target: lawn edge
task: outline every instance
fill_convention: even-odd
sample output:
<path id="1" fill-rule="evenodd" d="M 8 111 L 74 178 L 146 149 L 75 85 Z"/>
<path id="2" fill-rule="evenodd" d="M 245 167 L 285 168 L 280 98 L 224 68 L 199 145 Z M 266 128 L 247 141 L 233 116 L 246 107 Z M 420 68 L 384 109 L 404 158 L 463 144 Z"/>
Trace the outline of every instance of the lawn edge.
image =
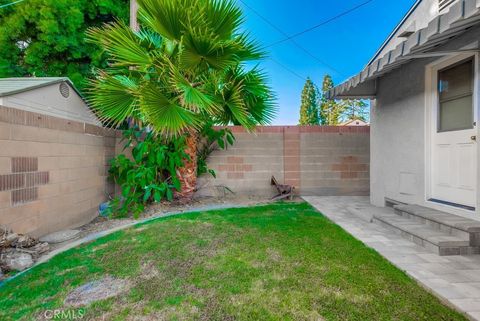
<path id="1" fill-rule="evenodd" d="M 69 250 L 98 239 L 123 230 L 140 225 L 147 224 L 157 220 L 174 216 L 184 215 L 209 211 L 246 208 L 249 207 L 267 206 L 277 203 L 267 202 L 266 203 L 250 204 L 241 205 L 227 204 L 218 205 L 202 206 L 186 211 L 174 211 L 155 215 L 151 217 L 140 220 L 115 227 L 104 231 L 93 233 L 82 238 L 67 244 L 43 256 L 29 268 L 18 273 L 4 280 L 0 281 L 0 289 L 6 284 L 40 265 L 49 261 L 56 256 Z"/>

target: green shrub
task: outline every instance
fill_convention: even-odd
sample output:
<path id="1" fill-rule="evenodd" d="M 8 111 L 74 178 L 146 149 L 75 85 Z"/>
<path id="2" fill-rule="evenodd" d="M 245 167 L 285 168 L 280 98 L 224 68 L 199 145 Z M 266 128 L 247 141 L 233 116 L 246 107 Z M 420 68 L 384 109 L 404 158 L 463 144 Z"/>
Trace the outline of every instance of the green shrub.
<path id="1" fill-rule="evenodd" d="M 177 170 L 184 166 L 184 160 L 189 160 L 189 156 L 184 152 L 186 141 L 184 136 L 168 140 L 150 131 L 136 126 L 123 131 L 123 139 L 125 143 L 123 153 L 110 160 L 109 176 L 121 189 L 121 195 L 113 198 L 110 202 L 106 214 L 115 217 L 124 217 L 132 214 L 136 219 L 144 210 L 146 205 L 164 200 L 172 201 L 175 190 L 179 191 L 181 187 L 180 181 L 177 176 Z M 216 177 L 215 171 L 207 167 L 207 158 L 216 148 L 225 149 L 234 143 L 235 138 L 229 128 L 214 129 L 212 124 L 206 124 L 199 134 L 200 140 L 198 148 L 197 169 L 197 176 L 208 173 Z"/>
<path id="2" fill-rule="evenodd" d="M 183 161 L 189 157 L 185 152 L 185 137 L 180 137 L 167 141 L 162 137 L 146 130 L 136 127 L 123 131 L 123 137 L 126 142 L 124 146 L 124 153 L 130 153 L 131 158 L 122 153 L 111 160 L 109 174 L 115 183 L 121 187 L 121 195 L 114 198 L 110 203 L 108 214 L 115 217 L 125 217 L 131 213 L 136 219 L 144 210 L 146 205 L 153 202 L 159 202 L 165 199 L 169 201 L 173 201 L 174 190 L 180 190 L 181 185 L 177 175 L 177 169 L 183 166 Z"/>

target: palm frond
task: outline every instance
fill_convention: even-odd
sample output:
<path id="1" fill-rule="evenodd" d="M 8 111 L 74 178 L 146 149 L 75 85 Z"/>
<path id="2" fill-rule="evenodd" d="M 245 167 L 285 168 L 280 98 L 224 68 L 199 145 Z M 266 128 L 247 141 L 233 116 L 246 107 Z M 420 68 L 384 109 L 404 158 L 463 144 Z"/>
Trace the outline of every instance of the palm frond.
<path id="1" fill-rule="evenodd" d="M 257 68 L 247 71 L 242 67 L 245 62 L 264 58 L 265 54 L 259 45 L 246 33 L 240 30 L 244 19 L 241 11 L 233 0 L 137 0 L 140 7 L 139 13 L 141 28 L 137 33 L 131 30 L 122 21 L 91 29 L 87 33 L 88 41 L 103 47 L 111 62 L 109 69 L 102 72 L 91 83 L 91 104 L 102 119 L 116 125 L 132 117 L 152 127 L 156 132 L 166 136 L 172 136 L 199 129 L 204 121 L 222 125 L 237 124 L 250 129 L 259 124 L 263 125 L 271 122 L 276 113 L 275 99 L 265 74 Z"/>
<path id="2" fill-rule="evenodd" d="M 223 107 L 223 111 L 219 118 L 222 125 L 227 125 L 232 124 L 241 125 L 248 128 L 252 127 L 249 121 L 249 115 L 247 107 L 243 98 L 243 85 L 241 80 L 235 83 L 231 83 L 224 87 L 220 97 L 221 103 Z"/>
<path id="3" fill-rule="evenodd" d="M 180 61 L 184 67 L 189 69 L 196 68 L 205 64 L 205 67 L 217 69 L 221 70 L 226 69 L 234 65 L 238 62 L 236 54 L 237 50 L 238 50 L 237 45 L 234 41 L 221 41 L 219 37 L 211 33 L 208 29 L 192 28 L 182 39 L 183 50 L 180 54 Z"/>
<path id="4" fill-rule="evenodd" d="M 97 27 L 88 29 L 86 33 L 87 42 L 94 43 L 101 46 L 108 54 L 114 66 L 139 66 L 145 68 L 151 64 L 151 57 L 150 57 L 147 49 L 141 45 L 142 39 L 123 22 L 117 21 L 109 24 L 105 24 L 101 29 Z M 146 36 L 146 34 L 142 34 L 142 36 Z"/>
<path id="5" fill-rule="evenodd" d="M 139 38 L 140 44 L 144 47 L 149 51 L 153 51 L 161 49 L 161 47 L 163 43 L 163 39 L 159 34 L 148 28 L 143 28 L 136 32 L 137 37 Z"/>
<path id="6" fill-rule="evenodd" d="M 233 0 L 214 0 L 212 1 L 206 1 L 205 16 L 204 21 L 208 23 L 211 30 L 223 40 L 231 39 L 233 36 L 239 29 L 244 22 L 242 12 Z"/>
<path id="7" fill-rule="evenodd" d="M 196 113 L 200 113 L 213 114 L 219 110 L 211 94 L 207 93 L 207 91 L 203 90 L 202 87 L 206 80 L 204 79 L 198 79 L 197 83 L 193 84 L 183 76 L 177 68 L 172 64 L 170 67 L 171 72 L 170 77 L 171 83 L 174 88 L 180 93 L 182 105 L 188 109 Z"/>
<path id="8" fill-rule="evenodd" d="M 130 117 L 138 118 L 138 100 L 136 94 L 138 87 L 135 81 L 126 76 L 116 75 L 113 76 L 103 72 L 101 72 L 97 78 L 91 81 L 88 91 L 90 93 L 88 101 L 94 111 L 102 121 L 115 127 L 117 127 Z"/>
<path id="9" fill-rule="evenodd" d="M 180 41 L 185 31 L 185 24 L 189 19 L 193 19 L 198 12 L 196 13 L 191 9 L 196 1 L 186 0 L 137 0 L 140 8 L 139 15 L 141 21 L 162 36 L 174 41 Z"/>
<path id="10" fill-rule="evenodd" d="M 260 60 L 266 58 L 267 56 L 260 44 L 253 40 L 248 33 L 242 33 L 235 38 L 238 44 L 238 50 L 236 51 L 237 57 L 239 61 L 243 61 Z"/>
<path id="11" fill-rule="evenodd" d="M 260 125 L 266 125 L 271 123 L 276 116 L 278 111 L 278 107 L 276 103 L 276 97 L 268 83 L 268 75 L 256 67 L 255 68 L 245 73 L 243 78 L 244 80 L 244 98 L 251 116 L 256 123 Z"/>
<path id="12" fill-rule="evenodd" d="M 152 83 L 148 83 L 142 87 L 140 99 L 139 108 L 148 123 L 152 125 L 155 130 L 167 136 L 177 136 L 187 131 L 191 128 L 199 128 L 200 125 L 193 112 L 183 108 L 177 103 L 169 99 L 162 93 L 162 89 Z"/>

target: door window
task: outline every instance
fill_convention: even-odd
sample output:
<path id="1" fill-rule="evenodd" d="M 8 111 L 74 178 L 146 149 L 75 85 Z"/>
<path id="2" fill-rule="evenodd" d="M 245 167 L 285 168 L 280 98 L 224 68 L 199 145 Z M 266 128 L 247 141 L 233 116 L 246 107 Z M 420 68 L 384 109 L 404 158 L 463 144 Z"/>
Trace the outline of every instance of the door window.
<path id="1" fill-rule="evenodd" d="M 473 67 L 474 65 L 473 60 L 469 60 L 438 72 L 439 111 L 438 114 L 438 132 L 472 129 L 474 125 L 473 112 L 473 88 L 474 78 Z"/>

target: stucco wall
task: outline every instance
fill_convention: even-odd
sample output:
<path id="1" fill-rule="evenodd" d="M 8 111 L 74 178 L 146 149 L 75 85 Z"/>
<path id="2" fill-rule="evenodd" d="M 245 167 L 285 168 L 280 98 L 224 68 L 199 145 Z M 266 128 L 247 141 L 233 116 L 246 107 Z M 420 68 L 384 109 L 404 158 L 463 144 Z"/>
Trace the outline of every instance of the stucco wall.
<path id="1" fill-rule="evenodd" d="M 238 194 L 271 196 L 275 191 L 270 185 L 270 179 L 273 174 L 280 183 L 290 184 L 296 187 L 298 192 L 303 195 L 369 195 L 369 127 L 322 127 L 275 126 L 271 127 L 259 127 L 255 133 L 247 133 L 239 127 L 232 128 L 236 138 L 235 144 L 227 150 L 219 150 L 213 153 L 209 160 L 209 164 L 217 173 L 217 180 L 207 175 L 200 178 L 199 183 L 200 190 L 198 195 L 209 196 L 221 195 L 225 192 L 224 185 Z"/>
<path id="2" fill-rule="evenodd" d="M 378 83 L 377 102 L 372 104 L 371 121 L 371 193 L 372 203 L 379 206 L 383 206 L 385 197 L 408 203 L 418 203 L 424 189 L 424 142 L 425 120 L 424 97 L 425 77 L 424 69 L 425 63 L 422 61 L 415 61 L 383 77 Z"/>
<path id="3" fill-rule="evenodd" d="M 98 205 L 106 199 L 106 193 L 113 193 L 113 187 L 106 181 L 106 165 L 108 160 L 115 155 L 116 133 L 97 126 L 6 107 L 0 106 L 0 225 L 6 225 L 20 233 L 29 233 L 38 236 L 66 228 L 75 227 L 88 222 L 97 215 Z"/>
<path id="4" fill-rule="evenodd" d="M 426 171 L 426 129 L 426 114 L 425 77 L 427 65 L 437 60 L 433 58 L 415 59 L 410 62 L 378 79 L 377 86 L 377 99 L 372 105 L 371 122 L 371 200 L 374 205 L 385 206 L 385 198 L 389 198 L 406 203 L 425 204 L 426 185 L 425 181 Z M 480 28 L 476 27 L 436 50 L 457 50 L 478 41 L 480 34 Z"/>

